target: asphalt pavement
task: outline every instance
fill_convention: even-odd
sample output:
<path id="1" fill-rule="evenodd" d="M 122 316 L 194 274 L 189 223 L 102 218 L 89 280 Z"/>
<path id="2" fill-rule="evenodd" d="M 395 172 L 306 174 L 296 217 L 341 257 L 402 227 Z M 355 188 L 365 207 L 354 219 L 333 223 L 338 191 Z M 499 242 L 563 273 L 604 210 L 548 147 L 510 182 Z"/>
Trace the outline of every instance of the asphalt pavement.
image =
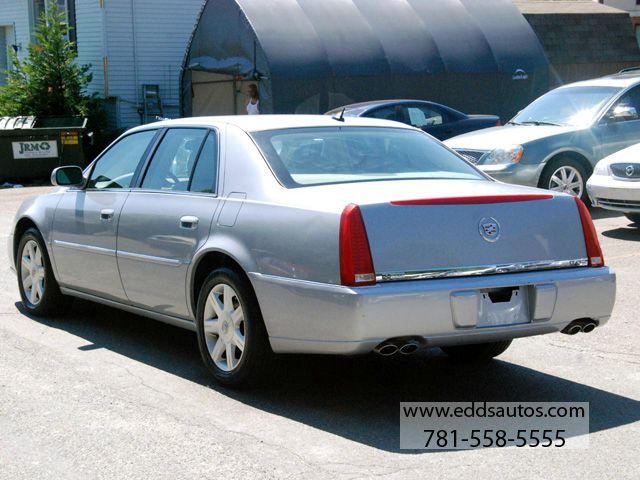
<path id="1" fill-rule="evenodd" d="M 76 301 L 68 313 L 53 319 L 31 318 L 23 313 L 15 279 L 4 259 L 6 239 L 15 210 L 24 198 L 50 190 L 42 187 L 0 190 L 0 428 L 0 479 L 105 479 L 260 478 L 511 479 L 638 478 L 640 434 L 640 319 L 640 229 L 631 225 L 624 216 L 593 210 L 606 261 L 618 274 L 618 295 L 611 322 L 591 333 L 571 336 L 556 334 L 517 340 L 506 353 L 487 365 L 452 365 L 438 349 L 404 358 L 287 356 L 278 365 L 271 384 L 259 390 L 235 391 L 219 387 L 208 376 L 199 359 L 194 333 L 89 302 Z M 589 449 L 497 448 L 461 451 L 408 451 L 399 449 L 399 403 L 403 401 L 569 401 L 590 402 Z"/>

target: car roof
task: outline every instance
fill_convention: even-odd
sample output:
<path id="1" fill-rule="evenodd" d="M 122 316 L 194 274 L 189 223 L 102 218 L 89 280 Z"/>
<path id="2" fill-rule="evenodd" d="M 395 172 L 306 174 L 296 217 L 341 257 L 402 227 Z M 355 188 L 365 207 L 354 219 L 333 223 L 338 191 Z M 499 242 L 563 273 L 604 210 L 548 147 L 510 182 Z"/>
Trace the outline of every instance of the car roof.
<path id="1" fill-rule="evenodd" d="M 353 126 L 391 127 L 405 129 L 414 129 L 413 127 L 393 121 L 358 117 L 345 117 L 340 121 L 333 117 L 324 115 L 236 115 L 232 116 L 191 117 L 172 120 L 165 120 L 144 125 L 130 130 L 134 131 L 152 128 L 164 128 L 182 126 L 200 126 L 219 127 L 223 125 L 233 125 L 247 132 L 292 128 Z"/>
<path id="2" fill-rule="evenodd" d="M 622 71 L 618 73 L 598 78 L 576 82 L 562 86 L 562 88 L 581 86 L 608 86 L 622 88 L 627 88 L 635 85 L 640 84 L 640 69 L 635 70 Z"/>
<path id="3" fill-rule="evenodd" d="M 416 99 L 387 99 L 385 100 L 376 100 L 356 103 L 345 105 L 331 109 L 330 111 L 338 111 L 345 107 L 346 111 L 357 109 L 363 109 L 366 107 L 375 107 L 395 104 L 402 103 L 428 103 L 437 105 L 442 105 L 431 101 L 426 100 Z M 451 108 L 450 107 L 443 106 L 447 108 Z"/>

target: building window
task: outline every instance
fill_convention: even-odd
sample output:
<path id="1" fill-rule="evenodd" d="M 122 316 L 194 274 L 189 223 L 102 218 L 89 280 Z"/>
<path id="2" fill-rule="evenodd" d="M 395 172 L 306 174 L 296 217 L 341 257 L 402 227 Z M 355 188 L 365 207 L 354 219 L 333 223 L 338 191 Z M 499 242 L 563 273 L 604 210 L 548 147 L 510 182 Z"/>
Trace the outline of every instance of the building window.
<path id="1" fill-rule="evenodd" d="M 60 11 L 65 13 L 66 22 L 70 29 L 68 37 L 69 40 L 75 42 L 77 38 L 76 33 L 75 8 L 75 0 L 56 0 L 56 2 Z M 31 31 L 35 32 L 36 27 L 42 14 L 47 12 L 49 0 L 32 0 L 31 5 Z"/>

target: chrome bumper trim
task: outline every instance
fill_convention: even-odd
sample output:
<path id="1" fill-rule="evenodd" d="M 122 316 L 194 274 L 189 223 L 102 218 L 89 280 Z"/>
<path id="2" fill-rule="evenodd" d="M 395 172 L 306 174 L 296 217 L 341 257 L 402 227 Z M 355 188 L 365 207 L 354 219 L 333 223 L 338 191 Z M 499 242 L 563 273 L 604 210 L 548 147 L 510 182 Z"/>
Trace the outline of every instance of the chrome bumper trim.
<path id="1" fill-rule="evenodd" d="M 464 277 L 469 276 L 490 275 L 556 269 L 580 267 L 584 267 L 588 266 L 588 258 L 579 258 L 581 259 L 527 262 L 512 264 L 491 265 L 467 267 L 434 269 L 405 272 L 389 272 L 376 274 L 376 282 L 387 282 L 430 279 Z"/>

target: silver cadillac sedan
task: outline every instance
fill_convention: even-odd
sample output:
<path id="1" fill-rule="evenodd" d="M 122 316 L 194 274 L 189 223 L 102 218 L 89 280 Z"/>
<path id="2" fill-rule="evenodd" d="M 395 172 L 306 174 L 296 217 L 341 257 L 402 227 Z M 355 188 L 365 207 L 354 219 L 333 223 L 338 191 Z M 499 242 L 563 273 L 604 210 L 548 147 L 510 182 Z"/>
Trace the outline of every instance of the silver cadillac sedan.
<path id="1" fill-rule="evenodd" d="M 60 310 L 71 296 L 87 299 L 194 330 L 204 363 L 218 381 L 228 385 L 249 384 L 264 378 L 275 353 L 361 354 L 374 351 L 382 355 L 409 354 L 426 347 L 441 347 L 449 356 L 465 359 L 489 359 L 503 352 L 514 338 L 557 332 L 572 334 L 591 331 L 609 320 L 615 298 L 615 276 L 605 263 L 589 212 L 581 201 L 569 195 L 497 182 L 422 131 L 397 123 L 374 119 L 319 116 L 246 116 L 199 118 L 165 121 L 132 129 L 119 138 L 83 172 L 77 167 L 60 167 L 51 174 L 58 191 L 26 201 L 18 211 L 8 247 L 24 308 L 33 315 L 48 315 Z"/>

